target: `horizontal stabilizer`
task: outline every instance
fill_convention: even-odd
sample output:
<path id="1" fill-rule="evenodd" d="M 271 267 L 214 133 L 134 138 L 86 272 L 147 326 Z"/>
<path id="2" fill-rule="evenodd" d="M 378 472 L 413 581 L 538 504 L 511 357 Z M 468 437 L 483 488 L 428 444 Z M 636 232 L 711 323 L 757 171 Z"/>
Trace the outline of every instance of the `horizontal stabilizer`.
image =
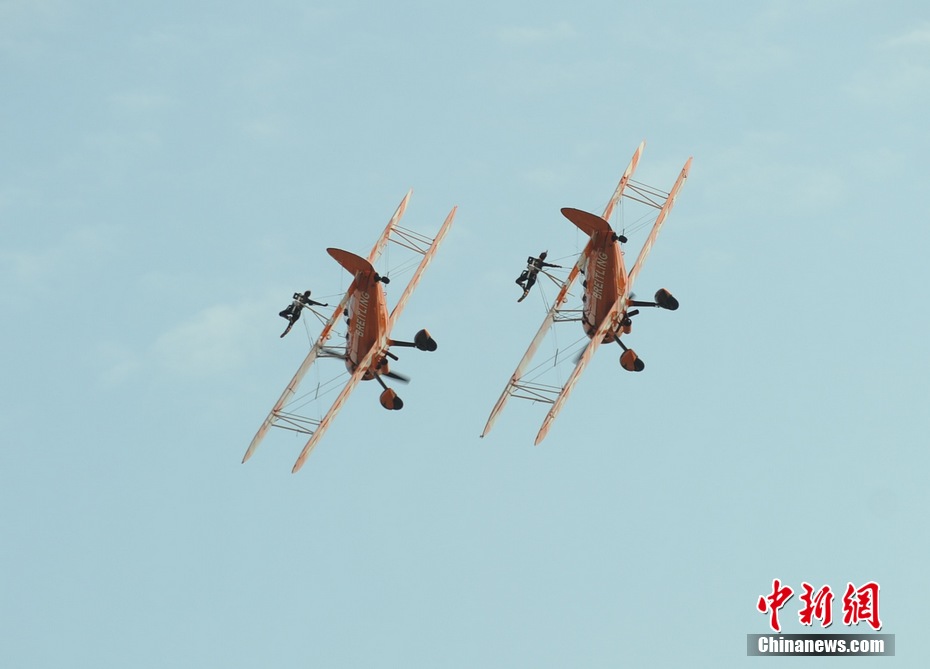
<path id="1" fill-rule="evenodd" d="M 594 214 L 573 208 L 562 208 L 560 212 L 588 236 L 592 236 L 596 232 L 606 232 L 610 231 L 610 227 L 607 221 L 600 217 Z"/>
<path id="2" fill-rule="evenodd" d="M 328 248 L 327 251 L 335 260 L 354 276 L 360 272 L 375 272 L 374 268 L 368 260 L 350 252 L 334 248 Z"/>

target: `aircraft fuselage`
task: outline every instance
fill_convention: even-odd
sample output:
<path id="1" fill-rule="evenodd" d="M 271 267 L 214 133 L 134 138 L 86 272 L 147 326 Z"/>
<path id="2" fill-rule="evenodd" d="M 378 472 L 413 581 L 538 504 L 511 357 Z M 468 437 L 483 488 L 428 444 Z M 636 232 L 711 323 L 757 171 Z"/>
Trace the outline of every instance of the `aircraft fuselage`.
<path id="1" fill-rule="evenodd" d="M 347 332 L 346 365 L 350 373 L 355 371 L 373 349 L 375 353 L 362 379 L 369 380 L 374 379 L 374 372 L 387 373 L 389 369 L 387 361 L 381 362 L 389 345 L 388 332 L 388 314 L 385 295 L 380 278 L 374 268 L 367 260 L 348 252 L 337 249 L 328 249 L 329 254 L 355 276 L 349 289 L 350 297 L 347 306 L 348 327 Z"/>
<path id="2" fill-rule="evenodd" d="M 627 297 L 628 279 L 623 260 L 623 254 L 618 238 L 606 220 L 593 214 L 579 210 L 566 208 L 561 212 L 580 229 L 589 235 L 589 240 L 584 250 L 585 260 L 583 268 L 585 274 L 583 302 L 583 317 L 582 322 L 585 332 L 589 337 L 593 336 L 599 326 L 608 315 L 619 298 Z M 622 325 L 626 320 L 625 303 L 624 308 L 617 321 L 618 326 L 604 334 L 604 342 L 613 341 L 615 336 L 629 331 L 629 325 Z"/>

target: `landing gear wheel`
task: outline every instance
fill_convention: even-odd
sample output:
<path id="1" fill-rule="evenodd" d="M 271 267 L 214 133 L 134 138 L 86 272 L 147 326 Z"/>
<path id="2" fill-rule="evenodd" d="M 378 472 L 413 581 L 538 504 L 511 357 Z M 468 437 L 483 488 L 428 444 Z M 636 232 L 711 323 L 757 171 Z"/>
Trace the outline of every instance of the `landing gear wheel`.
<path id="1" fill-rule="evenodd" d="M 418 350 L 432 352 L 437 350 L 438 346 L 435 340 L 430 335 L 426 329 L 423 329 L 416 333 L 414 340 L 414 344 Z"/>
<path id="2" fill-rule="evenodd" d="M 655 303 L 661 308 L 674 311 L 678 309 L 679 303 L 677 299 L 666 289 L 662 288 L 657 291 L 655 295 Z"/>
<path id="3" fill-rule="evenodd" d="M 636 354 L 632 349 L 626 349 L 620 357 L 620 363 L 623 368 L 628 371 L 637 372 L 643 371 L 645 364 Z"/>
<path id="4" fill-rule="evenodd" d="M 399 410 L 403 408 L 403 401 L 397 395 L 393 389 L 388 388 L 383 391 L 380 396 L 380 403 L 385 409 L 392 410 Z"/>

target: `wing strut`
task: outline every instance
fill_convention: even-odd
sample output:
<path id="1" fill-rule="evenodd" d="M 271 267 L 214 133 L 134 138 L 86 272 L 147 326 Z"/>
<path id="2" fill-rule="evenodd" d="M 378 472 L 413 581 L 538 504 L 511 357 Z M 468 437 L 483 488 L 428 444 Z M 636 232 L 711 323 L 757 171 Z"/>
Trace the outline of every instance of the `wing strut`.
<path id="1" fill-rule="evenodd" d="M 419 264 L 394 308 L 389 318 L 388 333 L 392 332 L 395 324 L 417 286 L 422 274 L 430 263 L 436 251 L 446 235 L 452 224 L 458 207 L 453 207 L 444 222 L 439 231 L 430 244 L 428 248 L 424 250 L 412 245 L 407 247 L 423 255 Z"/>
<path id="2" fill-rule="evenodd" d="M 650 252 L 664 222 L 674 205 L 680 190 L 688 176 L 693 158 L 689 158 L 686 162 L 662 206 L 651 231 L 640 252 L 634 264 L 628 274 L 627 291 L 631 291 L 636 278 Z"/>

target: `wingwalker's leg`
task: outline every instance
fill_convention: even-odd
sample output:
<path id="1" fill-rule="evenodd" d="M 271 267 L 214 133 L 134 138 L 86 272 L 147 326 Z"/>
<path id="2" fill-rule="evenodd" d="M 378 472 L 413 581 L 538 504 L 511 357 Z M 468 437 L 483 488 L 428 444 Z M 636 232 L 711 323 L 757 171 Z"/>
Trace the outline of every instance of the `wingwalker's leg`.
<path id="1" fill-rule="evenodd" d="M 392 410 L 399 410 L 403 408 L 403 402 L 393 389 L 387 387 L 382 379 L 380 374 L 375 373 L 374 377 L 382 387 L 383 391 L 380 397 L 380 403 L 385 409 Z"/>

